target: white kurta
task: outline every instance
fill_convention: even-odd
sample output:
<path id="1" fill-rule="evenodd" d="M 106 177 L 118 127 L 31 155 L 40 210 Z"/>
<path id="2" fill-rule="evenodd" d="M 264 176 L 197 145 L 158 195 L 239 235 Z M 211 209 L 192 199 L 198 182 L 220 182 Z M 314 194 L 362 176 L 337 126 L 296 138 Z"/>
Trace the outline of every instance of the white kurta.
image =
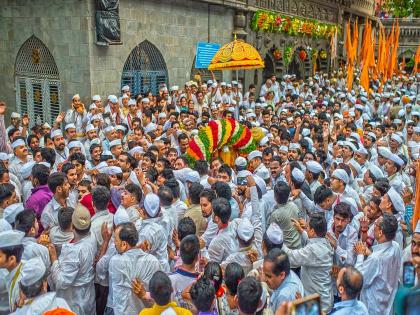
<path id="1" fill-rule="evenodd" d="M 217 235 L 215 237 L 211 242 L 208 248 L 208 252 L 210 261 L 214 261 L 220 264 L 232 253 L 239 251 L 239 243 L 237 239 L 237 227 L 242 219 L 235 219 L 229 223 L 228 227 L 218 231 Z"/>
<path id="2" fill-rule="evenodd" d="M 387 242 L 372 246 L 372 254 L 365 259 L 363 255 L 358 255 L 355 266 L 363 275 L 363 288 L 361 292 L 361 300 L 368 308 L 369 314 L 374 315 L 387 315 L 392 313 L 392 306 L 398 286 L 399 272 L 402 259 L 402 252 L 398 243 L 392 241 Z"/>
<path id="3" fill-rule="evenodd" d="M 139 220 L 136 226 L 136 228 L 139 234 L 139 244 L 146 240 L 150 242 L 151 249 L 147 252 L 156 257 L 159 261 L 161 265 L 161 269 L 166 272 L 170 272 L 169 265 L 169 261 L 167 249 L 168 241 L 168 236 L 166 232 L 162 226 L 158 223 L 162 218 L 149 218 L 141 221 L 141 226 Z"/>
<path id="4" fill-rule="evenodd" d="M 63 308 L 67 310 L 71 310 L 69 306 L 65 300 L 59 297 L 57 297 L 56 292 L 49 292 L 36 297 L 29 303 L 25 304 L 22 308 L 18 308 L 12 315 L 41 315 L 50 310 L 53 310 L 57 308 Z"/>
<path id="5" fill-rule="evenodd" d="M 104 211 L 99 211 L 94 214 L 91 219 L 91 235 L 94 240 L 98 251 L 103 242 L 101 231 L 102 225 L 105 221 L 107 224 L 109 230 L 112 226 L 113 222 L 113 214 L 111 213 L 107 210 L 102 210 Z"/>
<path id="6" fill-rule="evenodd" d="M 7 269 L 1 268 L 0 271 L 0 314 L 8 314 L 9 312 L 9 304 L 8 297 L 9 297 L 7 288 L 6 283 L 6 278 L 8 274 L 8 273 Z"/>
<path id="7" fill-rule="evenodd" d="M 58 296 L 66 300 L 72 310 L 79 315 L 96 315 L 95 301 L 94 274 L 93 264 L 96 252 L 96 247 L 90 235 L 74 243 L 63 244 L 60 257 L 51 265 L 51 273 L 49 277 L 49 284 L 54 286 Z"/>
<path id="8" fill-rule="evenodd" d="M 20 294 L 19 283 L 22 277 L 21 270 L 23 266 L 24 262 L 22 262 L 17 266 L 9 273 L 7 275 L 5 279 L 6 286 L 8 294 L 8 300 L 9 310 L 14 311 L 16 303 L 17 303 L 20 297 Z"/>
<path id="9" fill-rule="evenodd" d="M 32 237 L 24 237 L 22 241 L 22 243 L 24 247 L 24 251 L 22 257 L 23 260 L 28 260 L 37 257 L 41 258 L 45 265 L 47 269 L 48 270 L 51 264 L 50 259 L 48 248 L 44 246 L 39 244 L 38 244 L 36 239 Z"/>
<path id="10" fill-rule="evenodd" d="M 58 211 L 62 206 L 58 203 L 54 197 L 48 202 L 48 203 L 45 207 L 41 215 L 41 217 L 40 221 L 45 230 L 48 227 L 58 226 Z"/>
<path id="11" fill-rule="evenodd" d="M 112 307 L 115 315 L 138 315 L 140 311 L 144 308 L 143 302 L 132 292 L 132 281 L 137 277 L 145 286 L 147 291 L 149 288 L 149 282 L 154 273 L 161 269 L 159 261 L 152 255 L 146 253 L 140 249 L 132 249 L 120 255 L 116 255 L 111 258 L 109 265 L 109 289 L 113 299 L 112 303 Z"/>
<path id="12" fill-rule="evenodd" d="M 332 284 L 331 273 L 333 262 L 333 257 L 334 253 L 333 249 L 329 243 L 325 238 L 312 238 L 307 240 L 307 245 L 302 248 L 292 250 L 283 245 L 284 251 L 288 254 L 291 266 L 296 267 L 300 266 L 302 267 L 300 276 L 305 290 L 305 295 L 309 295 L 315 293 L 319 293 L 321 296 L 321 303 L 322 311 L 326 313 L 330 313 L 333 303 Z M 307 236 L 305 231 L 301 237 L 306 240 Z"/>

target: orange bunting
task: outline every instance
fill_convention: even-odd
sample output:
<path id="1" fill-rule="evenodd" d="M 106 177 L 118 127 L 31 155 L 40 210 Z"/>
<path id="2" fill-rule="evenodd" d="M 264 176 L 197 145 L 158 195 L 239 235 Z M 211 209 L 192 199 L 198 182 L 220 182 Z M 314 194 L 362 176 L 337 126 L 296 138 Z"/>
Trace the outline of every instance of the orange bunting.
<path id="1" fill-rule="evenodd" d="M 347 85 L 348 91 L 352 89 L 354 75 L 353 70 L 354 72 L 354 64 L 356 60 L 357 51 L 358 43 L 358 24 L 357 19 L 353 25 L 353 32 L 351 32 L 350 22 L 347 22 L 346 27 L 346 32 L 345 47 L 347 55 Z"/>

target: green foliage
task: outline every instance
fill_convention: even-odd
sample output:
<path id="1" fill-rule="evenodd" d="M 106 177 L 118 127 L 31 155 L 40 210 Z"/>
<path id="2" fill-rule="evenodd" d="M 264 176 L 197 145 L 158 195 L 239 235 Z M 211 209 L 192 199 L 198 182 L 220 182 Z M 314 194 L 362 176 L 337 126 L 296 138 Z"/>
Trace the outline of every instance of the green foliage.
<path id="1" fill-rule="evenodd" d="M 407 17 L 411 15 L 413 15 L 413 17 L 419 17 L 420 15 L 420 1 L 416 0 L 388 0 L 385 5 L 386 8 L 392 13 L 394 17 L 401 17 L 399 18 Z"/>

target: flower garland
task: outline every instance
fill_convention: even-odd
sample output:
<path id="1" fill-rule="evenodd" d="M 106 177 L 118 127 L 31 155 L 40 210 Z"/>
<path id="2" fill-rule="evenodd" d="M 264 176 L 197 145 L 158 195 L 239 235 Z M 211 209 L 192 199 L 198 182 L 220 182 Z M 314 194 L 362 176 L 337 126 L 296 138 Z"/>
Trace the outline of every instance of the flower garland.
<path id="1" fill-rule="evenodd" d="M 251 27 L 253 31 L 281 32 L 286 33 L 292 36 L 307 36 L 315 38 L 329 38 L 335 34 L 335 31 L 341 32 L 340 27 L 334 24 L 321 22 L 317 20 L 284 15 L 270 11 L 258 10 L 254 15 L 251 23 Z"/>
<path id="2" fill-rule="evenodd" d="M 290 63 L 291 63 L 294 51 L 294 50 L 293 46 L 289 45 L 287 46 L 285 46 L 284 50 L 283 63 L 286 68 L 287 68 Z"/>
<path id="3" fill-rule="evenodd" d="M 253 138 L 250 130 L 245 126 L 233 119 L 222 119 L 218 120 L 210 121 L 207 126 L 200 128 L 198 134 L 191 139 L 186 153 L 186 157 L 190 165 L 194 165 L 196 160 L 205 160 L 210 161 L 214 151 L 220 149 L 224 150 L 229 149 L 229 151 L 236 150 L 241 154 L 248 154 L 257 148 L 256 142 Z"/>
<path id="4" fill-rule="evenodd" d="M 305 50 L 301 49 L 303 50 L 300 50 L 299 54 L 299 58 L 303 61 L 307 58 L 307 54 Z"/>

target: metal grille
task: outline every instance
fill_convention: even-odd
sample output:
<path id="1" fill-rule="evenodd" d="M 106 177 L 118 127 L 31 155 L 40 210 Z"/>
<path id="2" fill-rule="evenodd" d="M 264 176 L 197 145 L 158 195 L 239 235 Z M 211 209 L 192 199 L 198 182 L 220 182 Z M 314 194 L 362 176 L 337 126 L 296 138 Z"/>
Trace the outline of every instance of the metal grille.
<path id="1" fill-rule="evenodd" d="M 16 60 L 15 70 L 16 84 L 16 98 L 17 110 L 21 113 L 28 113 L 31 125 L 47 122 L 52 123 L 60 111 L 61 103 L 61 85 L 59 79 L 58 69 L 53 57 L 47 47 L 36 37 L 32 36 L 23 44 L 18 53 Z"/>
<path id="2" fill-rule="evenodd" d="M 168 74 L 165 61 L 159 50 L 149 41 L 145 40 L 133 49 L 126 61 L 124 65 L 121 81 L 121 86 L 129 85 L 134 95 L 139 94 L 144 94 L 150 90 L 154 95 L 158 94 L 159 87 L 164 84 L 168 85 Z"/>
<path id="3" fill-rule="evenodd" d="M 39 39 L 32 35 L 22 46 L 19 51 L 17 56 L 15 68 L 15 74 L 19 76 L 39 78 L 39 77 L 51 79 L 55 80 L 59 80 L 59 73 L 55 62 L 53 57 L 48 49 Z"/>

